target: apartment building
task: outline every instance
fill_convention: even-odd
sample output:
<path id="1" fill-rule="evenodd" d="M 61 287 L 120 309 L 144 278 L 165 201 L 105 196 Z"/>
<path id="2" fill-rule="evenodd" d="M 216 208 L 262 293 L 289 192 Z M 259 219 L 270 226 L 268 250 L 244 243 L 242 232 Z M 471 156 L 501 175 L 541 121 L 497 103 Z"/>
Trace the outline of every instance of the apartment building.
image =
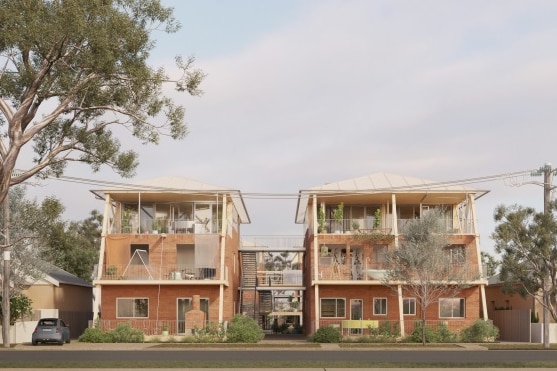
<path id="1" fill-rule="evenodd" d="M 239 249 L 241 224 L 251 223 L 240 191 L 233 190 L 177 177 L 164 177 L 129 185 L 91 191 L 95 196 L 104 200 L 104 217 L 99 261 L 94 282 L 94 316 L 102 325 L 104 329 L 111 329 L 121 322 L 131 323 L 133 327 L 143 329 L 147 335 L 160 334 L 164 328 L 171 334 L 186 334 L 197 328 L 203 328 L 208 321 L 221 323 L 230 320 L 237 311 L 240 284 Z"/>
<path id="2" fill-rule="evenodd" d="M 376 174 L 324 185 L 305 190 L 300 189 L 296 213 L 296 222 L 305 225 L 304 282 L 305 286 L 303 322 L 306 334 L 311 334 L 321 326 L 330 325 L 339 327 L 345 335 L 364 333 L 368 327 L 374 328 L 385 322 L 398 325 L 403 335 L 410 333 L 421 316 L 416 298 L 410 296 L 402 284 L 385 285 L 382 279 L 385 271 L 384 252 L 394 249 L 404 237 L 401 233 L 403 227 L 409 220 L 420 218 L 432 208 L 443 209 L 445 230 L 449 237 L 449 244 L 446 248 L 446 252 L 453 255 L 455 264 L 465 263 L 470 277 L 465 288 L 455 297 L 441 298 L 438 303 L 429 307 L 426 314 L 428 325 L 445 324 L 452 330 L 458 330 L 487 315 L 485 288 L 487 281 L 482 276 L 480 251 L 475 202 L 488 191 L 467 188 L 462 186 L 385 173 Z"/>

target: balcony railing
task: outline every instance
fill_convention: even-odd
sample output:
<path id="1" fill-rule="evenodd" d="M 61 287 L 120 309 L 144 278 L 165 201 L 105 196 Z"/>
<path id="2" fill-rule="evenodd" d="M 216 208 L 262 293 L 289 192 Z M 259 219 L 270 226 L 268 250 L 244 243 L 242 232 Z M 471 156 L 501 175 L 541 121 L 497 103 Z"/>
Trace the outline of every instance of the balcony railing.
<path id="1" fill-rule="evenodd" d="M 313 280 L 320 281 L 367 281 L 379 283 L 383 281 L 387 272 L 386 266 L 380 263 L 369 263 L 363 266 L 343 264 L 334 264 L 331 257 L 320 257 L 320 262 L 317 276 L 313 275 Z M 467 282 L 476 281 L 480 279 L 485 279 L 485 277 L 481 278 L 478 272 L 477 268 L 469 266 L 456 264 L 451 266 L 450 270 L 454 275 L 454 279 L 463 280 Z"/>
<path id="2" fill-rule="evenodd" d="M 282 271 L 257 271 L 257 286 L 280 286 L 284 287 L 293 286 L 302 286 L 303 283 L 302 270 L 284 270 Z"/>
<path id="3" fill-rule="evenodd" d="M 329 219 L 324 220 L 322 228 L 318 228 L 318 233 L 323 234 L 331 234 L 362 233 L 372 233 L 376 231 L 379 233 L 393 233 L 391 219 L 386 218 L 378 225 L 375 220 L 369 219 L 345 219 L 341 220 Z M 473 234 L 474 232 L 472 219 L 460 218 L 457 223 L 452 219 L 447 218 L 442 221 L 444 231 L 449 234 Z M 402 233 L 403 229 L 407 223 L 416 219 L 397 219 L 398 233 Z"/>
<path id="4" fill-rule="evenodd" d="M 170 280 L 174 281 L 191 280 L 220 280 L 219 274 L 219 270 L 214 267 L 202 267 L 190 265 L 162 264 L 133 265 L 115 264 L 106 264 L 102 266 L 102 271 L 101 280 Z"/>
<path id="5" fill-rule="evenodd" d="M 121 225 L 112 225 L 110 233 L 133 234 L 159 234 L 163 233 L 172 234 L 214 234 L 219 233 L 221 223 L 217 220 L 201 221 L 169 219 L 143 220 L 139 221 L 136 217 L 131 219 L 122 221 Z"/>

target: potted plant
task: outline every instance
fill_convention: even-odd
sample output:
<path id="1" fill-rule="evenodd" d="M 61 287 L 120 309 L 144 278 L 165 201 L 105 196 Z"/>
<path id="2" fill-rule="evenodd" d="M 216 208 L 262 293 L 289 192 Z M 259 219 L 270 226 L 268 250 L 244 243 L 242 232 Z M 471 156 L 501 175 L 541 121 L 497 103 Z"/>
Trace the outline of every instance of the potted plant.
<path id="1" fill-rule="evenodd" d="M 333 217 L 335 221 L 335 233 L 342 233 L 343 229 L 343 225 L 344 213 L 343 215 L 344 205 L 342 201 L 334 210 L 333 213 Z"/>
<path id="2" fill-rule="evenodd" d="M 318 213 L 318 223 L 319 233 L 326 233 L 325 218 L 325 211 L 323 207 L 320 207 Z"/>
<path id="3" fill-rule="evenodd" d="M 152 233 L 154 234 L 158 234 L 159 232 L 160 224 L 158 220 L 156 219 L 154 219 L 152 223 Z"/>
<path id="4" fill-rule="evenodd" d="M 358 221 L 353 221 L 352 224 L 352 230 L 356 232 L 359 231 L 360 227 L 360 225 Z"/>
<path id="5" fill-rule="evenodd" d="M 106 267 L 106 275 L 112 277 L 116 275 L 117 273 L 117 267 L 113 265 Z"/>
<path id="6" fill-rule="evenodd" d="M 169 334 L 169 328 L 168 324 L 163 324 L 162 329 L 162 335 L 164 336 L 168 336 Z"/>
<path id="7" fill-rule="evenodd" d="M 379 229 L 381 225 L 381 211 L 379 208 L 375 211 L 374 218 L 374 229 Z"/>

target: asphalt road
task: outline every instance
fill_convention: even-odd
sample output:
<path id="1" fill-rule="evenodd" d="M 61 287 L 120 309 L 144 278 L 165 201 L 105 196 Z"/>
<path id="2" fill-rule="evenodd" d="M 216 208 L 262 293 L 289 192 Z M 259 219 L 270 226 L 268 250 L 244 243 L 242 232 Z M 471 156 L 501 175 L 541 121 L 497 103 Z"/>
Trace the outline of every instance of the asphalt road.
<path id="1" fill-rule="evenodd" d="M 550 361 L 557 362 L 557 351 L 553 350 L 492 350 L 488 351 L 452 350 L 350 350 L 294 349 L 234 350 L 210 349 L 172 349 L 158 350 L 154 349 L 134 350 L 90 350 L 52 351 L 42 350 L 6 351 L 0 352 L 0 362 L 74 362 L 86 364 L 88 362 L 120 362 L 124 361 L 141 362 L 163 361 L 168 362 L 249 362 L 289 361 L 352 362 L 369 362 L 378 363 L 385 362 L 437 363 L 450 364 L 455 366 L 477 362 L 492 363 Z"/>

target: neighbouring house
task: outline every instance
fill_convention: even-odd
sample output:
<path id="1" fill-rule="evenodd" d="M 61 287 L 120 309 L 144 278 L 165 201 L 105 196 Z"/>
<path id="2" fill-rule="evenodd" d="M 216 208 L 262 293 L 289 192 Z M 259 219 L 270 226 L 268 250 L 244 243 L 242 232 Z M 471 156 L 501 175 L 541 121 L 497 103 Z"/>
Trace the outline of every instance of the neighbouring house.
<path id="1" fill-rule="evenodd" d="M 444 214 L 446 229 L 450 242 L 446 248 L 447 254 L 451 254 L 452 264 L 467 266 L 469 275 L 468 287 L 464 289 L 455 297 L 441 298 L 438 303 L 430 306 L 426 315 L 428 325 L 446 324 L 454 332 L 472 324 L 479 318 L 488 318 L 485 288 L 487 281 L 482 274 L 479 238 L 475 202 L 489 191 L 467 188 L 459 185 L 385 173 L 376 174 L 324 185 L 305 190 L 300 190 L 296 213 L 296 222 L 306 226 L 305 240 L 304 271 L 305 293 L 303 300 L 303 319 L 305 333 L 310 334 L 326 324 L 339 327 L 345 335 L 360 335 L 370 327 L 376 327 L 387 322 L 398 325 L 403 335 L 411 332 L 416 321 L 421 318 L 416 298 L 408 296 L 403 285 L 385 286 L 381 281 L 384 271 L 384 252 L 395 248 L 402 237 L 401 232 L 403 225 L 410 220 L 421 217 L 431 208 L 441 208 Z M 357 238 L 364 234 L 367 238 Z"/>
<path id="2" fill-rule="evenodd" d="M 99 320 L 104 329 L 111 329 L 121 322 L 131 323 L 133 327 L 140 328 L 148 335 L 161 334 L 163 326 L 171 334 L 186 334 L 199 327 L 200 315 L 195 315 L 195 321 L 188 321 L 187 313 L 194 309 L 194 297 L 196 310 L 205 313 L 203 321 L 223 323 L 230 320 L 236 312 L 239 304 L 240 270 L 239 261 L 240 225 L 250 222 L 240 191 L 215 186 L 178 177 L 165 177 L 109 189 L 91 191 L 98 197 L 104 200 L 105 207 L 98 269 L 93 282 L 95 294 L 94 309 L 95 319 Z"/>
<path id="3" fill-rule="evenodd" d="M 31 334 L 38 320 L 43 317 L 60 317 L 71 326 L 71 338 L 76 338 L 89 326 L 89 322 L 92 318 L 93 289 L 90 283 L 62 269 L 44 262 L 44 275 L 40 278 L 34 280 L 28 279 L 28 286 L 21 292 L 32 300 L 33 315 L 21 322 L 16 322 L 11 333 L 11 343 L 22 343 L 31 341 Z"/>
<path id="4" fill-rule="evenodd" d="M 543 307 L 531 294 L 524 297 L 517 293 L 511 294 L 503 292 L 504 282 L 500 281 L 500 275 L 496 275 L 489 278 L 486 290 L 487 306 L 488 316 L 500 330 L 500 340 L 504 341 L 523 342 L 543 342 L 542 337 L 543 328 L 542 327 L 544 311 Z M 552 317 L 548 313 L 550 324 L 550 342 L 554 343 L 557 342 L 557 328 Z"/>

